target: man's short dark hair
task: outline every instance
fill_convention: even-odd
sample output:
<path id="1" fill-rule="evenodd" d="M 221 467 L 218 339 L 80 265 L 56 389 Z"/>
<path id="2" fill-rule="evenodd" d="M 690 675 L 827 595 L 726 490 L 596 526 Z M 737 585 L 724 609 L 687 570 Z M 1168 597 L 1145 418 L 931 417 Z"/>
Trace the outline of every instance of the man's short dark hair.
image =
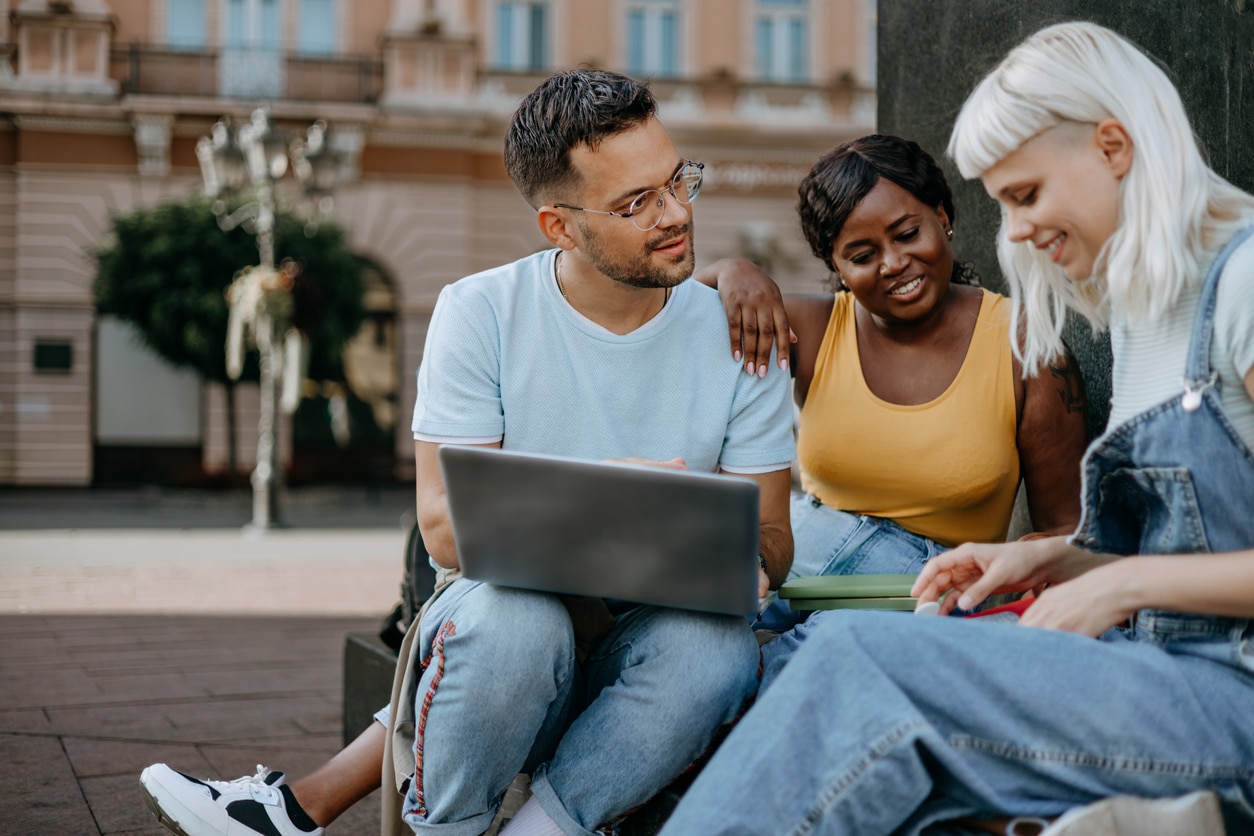
<path id="1" fill-rule="evenodd" d="M 578 185 L 578 175 L 570 161 L 570 151 L 583 144 L 593 150 L 606 138 L 637 126 L 656 114 L 656 100 L 646 84 L 607 70 L 576 69 L 557 74 L 547 79 L 525 98 L 515 113 L 506 136 L 504 156 L 507 172 L 525 199 L 534 207 L 540 206 L 557 193 Z"/>

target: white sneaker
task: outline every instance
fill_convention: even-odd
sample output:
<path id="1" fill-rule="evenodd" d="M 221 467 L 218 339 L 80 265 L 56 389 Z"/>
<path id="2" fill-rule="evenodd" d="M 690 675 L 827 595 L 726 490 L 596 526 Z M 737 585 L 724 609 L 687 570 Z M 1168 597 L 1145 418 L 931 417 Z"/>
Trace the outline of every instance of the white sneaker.
<path id="1" fill-rule="evenodd" d="M 256 774 L 231 781 L 199 780 L 175 771 L 165 764 L 155 764 L 143 769 L 140 780 L 147 805 L 166 829 L 178 836 L 323 836 L 323 829 L 317 826 L 300 807 L 287 786 L 282 772 L 271 771 L 258 764 Z"/>

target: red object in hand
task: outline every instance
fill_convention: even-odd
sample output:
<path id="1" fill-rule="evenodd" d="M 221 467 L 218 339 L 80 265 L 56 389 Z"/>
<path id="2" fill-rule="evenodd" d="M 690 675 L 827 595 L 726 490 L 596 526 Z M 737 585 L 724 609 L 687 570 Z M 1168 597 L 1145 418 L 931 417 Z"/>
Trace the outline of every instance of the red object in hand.
<path id="1" fill-rule="evenodd" d="M 979 618 L 989 616 L 1000 615 L 1009 613 L 1015 616 L 1016 618 L 1022 616 L 1035 601 L 1035 597 L 1025 597 L 1013 602 L 1003 605 L 967 615 L 966 618 Z"/>

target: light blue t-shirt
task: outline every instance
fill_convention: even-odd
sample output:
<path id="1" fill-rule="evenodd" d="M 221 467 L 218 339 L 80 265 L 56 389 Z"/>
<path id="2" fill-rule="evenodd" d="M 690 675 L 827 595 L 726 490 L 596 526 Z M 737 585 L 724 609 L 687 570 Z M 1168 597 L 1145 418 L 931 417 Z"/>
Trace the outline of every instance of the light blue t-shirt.
<path id="1" fill-rule="evenodd" d="M 554 283 L 554 249 L 463 279 L 443 289 L 433 312 L 417 382 L 418 391 L 412 427 L 418 440 L 485 444 L 500 440 L 506 449 L 593 459 L 634 456 L 661 461 L 681 456 L 692 471 L 767 472 L 789 468 L 794 455 L 789 377 L 774 370 L 763 379 L 747 375 L 730 355 L 726 315 L 716 291 L 689 279 L 676 287 L 663 311 L 632 333 L 617 336 L 579 314 L 562 296 Z"/>

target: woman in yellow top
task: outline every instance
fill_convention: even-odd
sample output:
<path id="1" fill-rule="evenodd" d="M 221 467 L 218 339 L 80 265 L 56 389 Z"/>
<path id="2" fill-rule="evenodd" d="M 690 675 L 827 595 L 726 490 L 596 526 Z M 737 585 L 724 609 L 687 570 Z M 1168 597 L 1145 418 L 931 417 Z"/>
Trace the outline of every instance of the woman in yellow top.
<path id="1" fill-rule="evenodd" d="M 999 542 L 1005 540 L 1020 479 L 1024 480 L 1033 530 L 1040 533 L 1071 533 L 1079 519 L 1079 463 L 1087 441 L 1083 384 L 1069 355 L 1025 378 L 1011 348 L 1009 299 L 976 287 L 971 268 L 955 261 L 951 247 L 956 211 L 942 171 L 920 145 L 897 137 L 872 135 L 844 143 L 819 160 L 799 187 L 801 226 L 814 254 L 832 271 L 841 293 L 783 297 L 783 310 L 796 341 L 791 353 L 800 418 L 798 452 L 805 494 L 795 494 L 791 510 L 795 544 L 793 575 L 918 573 L 929 558 L 961 542 Z M 734 321 L 769 324 L 768 300 L 779 295 L 773 283 L 746 262 L 719 262 L 697 278 L 717 283 Z M 765 610 L 758 626 L 783 632 L 797 623 L 782 601 Z M 807 631 L 808 625 L 771 644 L 769 677 Z M 762 374 L 765 368 L 750 361 L 746 369 Z"/>

